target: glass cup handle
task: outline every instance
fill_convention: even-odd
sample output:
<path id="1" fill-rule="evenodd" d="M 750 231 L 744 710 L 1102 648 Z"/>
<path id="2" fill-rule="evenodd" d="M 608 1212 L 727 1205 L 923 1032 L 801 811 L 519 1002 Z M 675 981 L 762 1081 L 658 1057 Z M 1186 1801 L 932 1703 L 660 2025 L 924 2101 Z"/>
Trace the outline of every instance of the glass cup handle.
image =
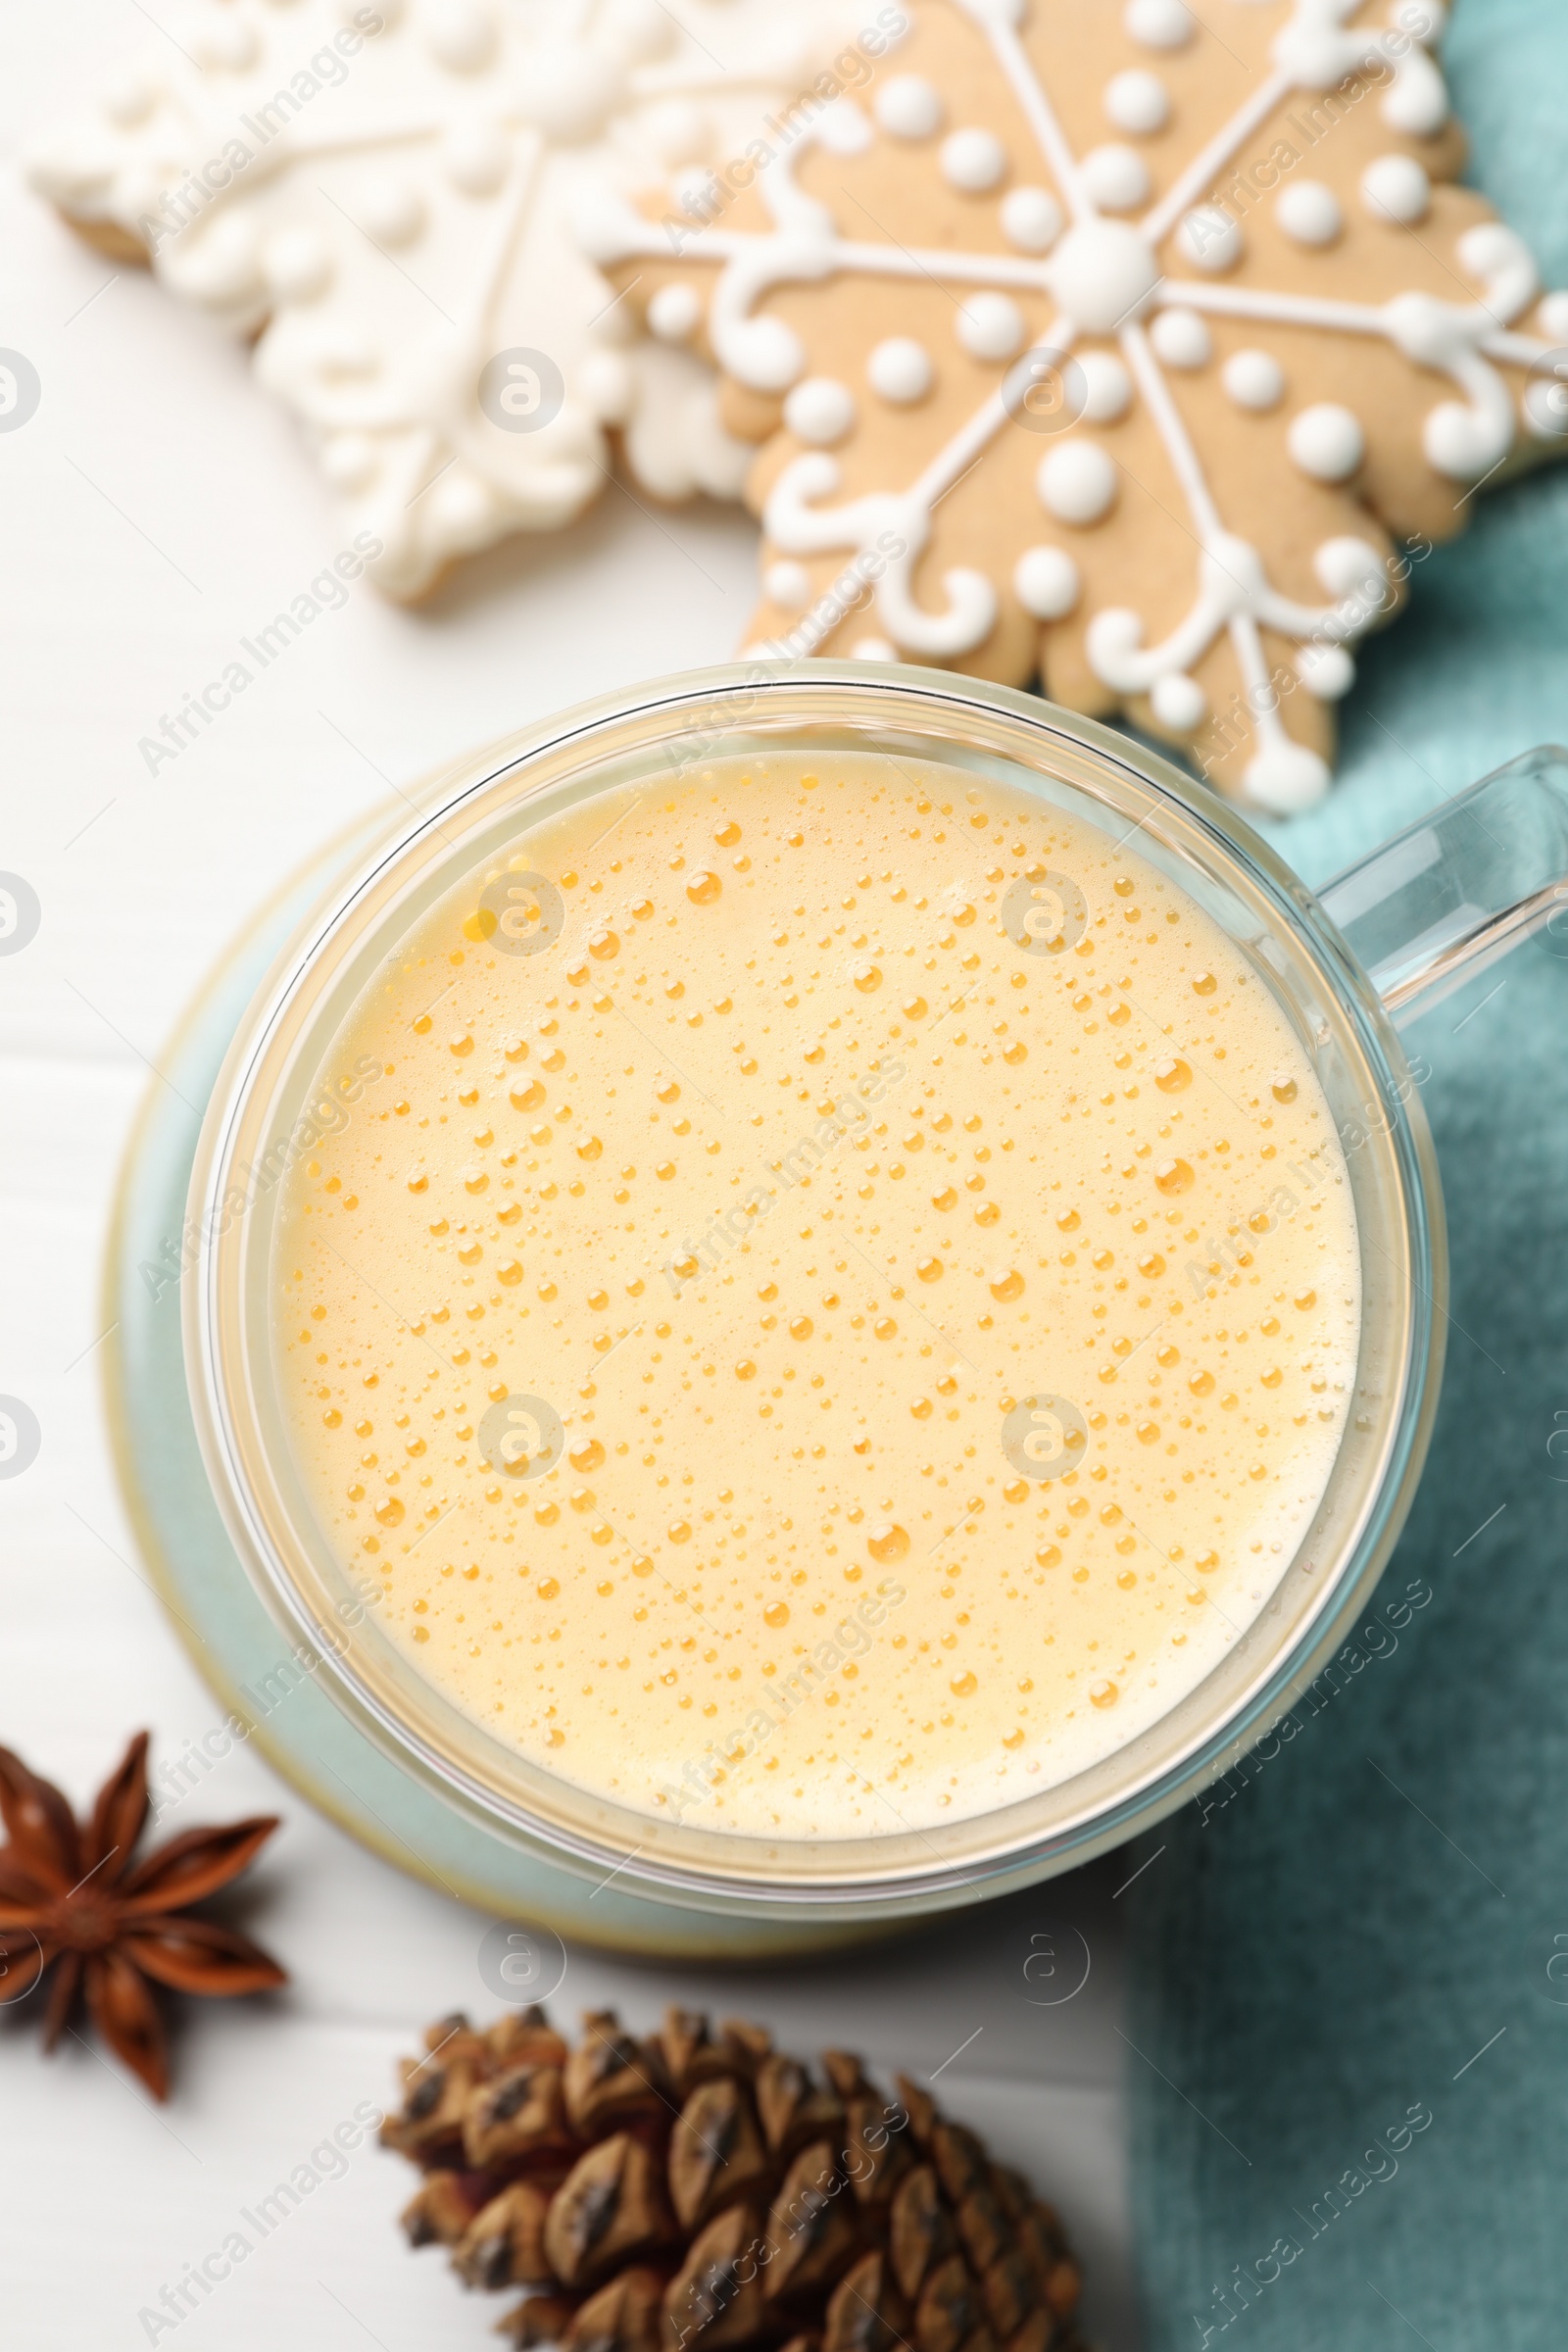
<path id="1" fill-rule="evenodd" d="M 1497 770 L 1335 877 L 1319 894 L 1321 904 L 1369 976 L 1398 1027 L 1540 930 L 1548 930 L 1568 956 L 1568 749 L 1544 745 Z"/>

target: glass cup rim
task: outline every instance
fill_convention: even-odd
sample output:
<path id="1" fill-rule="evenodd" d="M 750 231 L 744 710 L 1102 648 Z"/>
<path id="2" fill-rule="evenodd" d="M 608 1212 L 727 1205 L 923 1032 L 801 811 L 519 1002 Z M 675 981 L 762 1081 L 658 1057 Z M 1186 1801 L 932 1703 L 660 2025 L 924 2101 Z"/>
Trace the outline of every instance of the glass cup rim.
<path id="1" fill-rule="evenodd" d="M 324 1688 L 386 1754 L 486 1827 L 587 1875 L 621 1874 L 659 1899 L 784 1917 L 815 1908 L 845 1919 L 933 1908 L 1044 1876 L 1117 1844 L 1193 1795 L 1282 1715 L 1338 1643 L 1385 1565 L 1406 1512 L 1428 1441 L 1441 1365 L 1446 1254 L 1436 1162 L 1418 1100 L 1394 1084 L 1405 1061 L 1379 998 L 1307 888 L 1241 817 L 1140 745 L 1025 693 L 897 664 L 812 662 L 723 664 L 598 698 L 476 753 L 444 773 L 370 858 L 329 893 L 281 954 L 234 1042 L 205 1120 L 190 1194 L 200 1259 L 184 1304 L 188 1382 L 208 1472 L 244 1566 L 275 1617 L 318 1653 Z M 1402 1210 L 1405 1334 L 1396 1397 L 1383 1413 L 1379 1465 L 1354 1531 L 1294 1625 L 1250 1677 L 1229 1674 L 1271 1610 L 1250 1625 L 1227 1661 L 1148 1732 L 1058 1788 L 940 1830 L 822 1844 L 804 1857 L 783 1842 L 700 1829 L 673 1836 L 651 1816 L 603 1803 L 532 1767 L 521 1797 L 423 1727 L 369 1670 L 368 1640 L 325 1607 L 280 1544 L 238 1325 L 246 1255 L 261 1221 L 245 1214 L 224 1230 L 219 1217 L 240 1143 L 291 1030 L 300 1030 L 345 944 L 397 921 L 400 890 L 463 854 L 486 810 L 527 826 L 527 803 L 619 745 L 650 760 L 706 708 L 713 740 L 798 737 L 832 725 L 947 760 L 966 751 L 1007 765 L 1091 816 L 1096 801 L 1182 865 L 1239 890 L 1290 934 L 1386 1095 L 1390 1117 L 1372 1143 Z M 1194 1728 L 1139 1773 L 1127 1762 L 1189 1712 Z M 1221 1711 L 1195 1705 L 1225 1672 L 1239 1689 Z M 1045 1801 L 1091 1784 L 1075 1809 Z M 469 824 L 453 851 L 451 827 Z"/>

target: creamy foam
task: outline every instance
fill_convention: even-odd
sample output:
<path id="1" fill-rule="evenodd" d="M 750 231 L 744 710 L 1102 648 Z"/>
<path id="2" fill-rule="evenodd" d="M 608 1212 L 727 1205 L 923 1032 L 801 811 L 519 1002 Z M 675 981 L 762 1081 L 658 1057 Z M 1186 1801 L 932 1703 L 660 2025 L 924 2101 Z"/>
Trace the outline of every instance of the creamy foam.
<path id="1" fill-rule="evenodd" d="M 344 1027 L 321 1077 L 360 1070 L 346 1123 L 289 1177 L 276 1246 L 277 1359 L 303 1479 L 330 1544 L 383 1586 L 377 1619 L 425 1676 L 496 1737 L 558 1775 L 636 1808 L 745 1833 L 830 1838 L 928 1827 L 1023 1798 L 1105 1756 L 1194 1690 L 1255 1616 L 1290 1562 L 1327 1483 L 1353 1387 L 1360 1281 L 1350 1191 L 1327 1103 L 1282 1010 L 1215 923 L 1148 863 L 1065 813 L 930 762 L 780 755 L 628 790 L 537 827 L 426 916 Z"/>

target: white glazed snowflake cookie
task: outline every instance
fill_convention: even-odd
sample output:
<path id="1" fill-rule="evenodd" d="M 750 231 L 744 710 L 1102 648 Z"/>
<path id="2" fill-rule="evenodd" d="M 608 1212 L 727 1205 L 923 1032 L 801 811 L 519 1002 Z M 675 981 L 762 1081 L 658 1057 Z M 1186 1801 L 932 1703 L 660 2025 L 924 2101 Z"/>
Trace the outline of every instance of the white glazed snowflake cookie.
<path id="1" fill-rule="evenodd" d="M 165 285 L 259 339 L 257 373 L 297 415 L 351 527 L 369 528 L 385 547 L 371 573 L 394 596 L 419 595 L 449 563 L 516 530 L 551 528 L 571 518 L 605 486 L 616 430 L 635 479 L 661 499 L 737 494 L 746 456 L 717 423 L 711 371 L 678 341 L 646 340 L 568 231 L 569 214 L 588 192 L 646 190 L 696 160 L 742 155 L 769 114 L 864 77 L 876 0 L 196 0 L 89 111 L 37 145 L 32 182 L 109 251 L 148 257 Z"/>
<path id="2" fill-rule="evenodd" d="M 679 303 L 693 339 L 726 371 L 728 420 L 764 444 L 747 486 L 765 532 L 760 648 L 928 661 L 1017 684 L 1038 673 L 1055 700 L 1092 714 L 1127 713 L 1235 796 L 1276 813 L 1307 806 L 1329 782 L 1336 702 L 1353 682 L 1352 642 L 1397 609 L 1411 555 L 1463 529 L 1483 482 L 1568 444 L 1568 296 L 1542 296 L 1530 251 L 1478 195 L 1452 184 L 1464 151 L 1434 54 L 1440 0 L 910 0 L 911 29 L 861 98 L 848 97 L 731 201 L 712 197 L 672 265 L 667 224 L 602 203 L 578 223 L 587 247 L 657 308 Z"/>

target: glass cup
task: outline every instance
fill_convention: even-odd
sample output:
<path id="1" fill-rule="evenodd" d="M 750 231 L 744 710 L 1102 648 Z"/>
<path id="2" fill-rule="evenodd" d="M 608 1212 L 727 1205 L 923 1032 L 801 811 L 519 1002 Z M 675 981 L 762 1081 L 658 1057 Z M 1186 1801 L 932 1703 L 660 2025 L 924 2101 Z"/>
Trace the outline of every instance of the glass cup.
<path id="1" fill-rule="evenodd" d="M 211 1099 L 189 1200 L 202 1248 L 197 1281 L 185 1285 L 185 1350 L 192 1405 L 209 1474 L 241 1562 L 287 1636 L 321 1653 L 320 1681 L 343 1711 L 411 1776 L 525 1852 L 658 1900 L 734 1916 L 837 1926 L 920 1915 L 1045 1878 L 1120 1843 L 1181 1804 L 1269 1730 L 1347 1638 L 1401 1531 L 1429 1442 L 1443 1359 L 1446 1264 L 1439 1172 L 1396 1024 L 1541 928 L 1568 923 L 1568 752 L 1538 751 L 1455 799 L 1313 896 L 1237 814 L 1128 740 L 1025 695 L 912 667 L 813 662 L 711 669 L 596 703 L 480 753 L 438 781 L 423 806 L 301 929 L 253 1004 Z M 980 1816 L 926 1831 L 815 1841 L 747 1837 L 635 1811 L 574 1787 L 501 1743 L 440 1692 L 382 1630 L 318 1524 L 292 1456 L 273 1357 L 273 1242 L 283 1171 L 313 1132 L 307 1105 L 335 1035 L 361 993 L 434 900 L 543 818 L 642 779 L 784 748 L 829 759 L 836 750 L 930 760 L 1013 785 L 1137 849 L 1221 925 L 1291 1020 L 1332 1109 L 1347 1160 L 1363 1262 L 1359 1361 L 1346 1432 L 1316 1516 L 1262 1612 L 1202 1683 L 1139 1737 L 1066 1782 Z"/>

